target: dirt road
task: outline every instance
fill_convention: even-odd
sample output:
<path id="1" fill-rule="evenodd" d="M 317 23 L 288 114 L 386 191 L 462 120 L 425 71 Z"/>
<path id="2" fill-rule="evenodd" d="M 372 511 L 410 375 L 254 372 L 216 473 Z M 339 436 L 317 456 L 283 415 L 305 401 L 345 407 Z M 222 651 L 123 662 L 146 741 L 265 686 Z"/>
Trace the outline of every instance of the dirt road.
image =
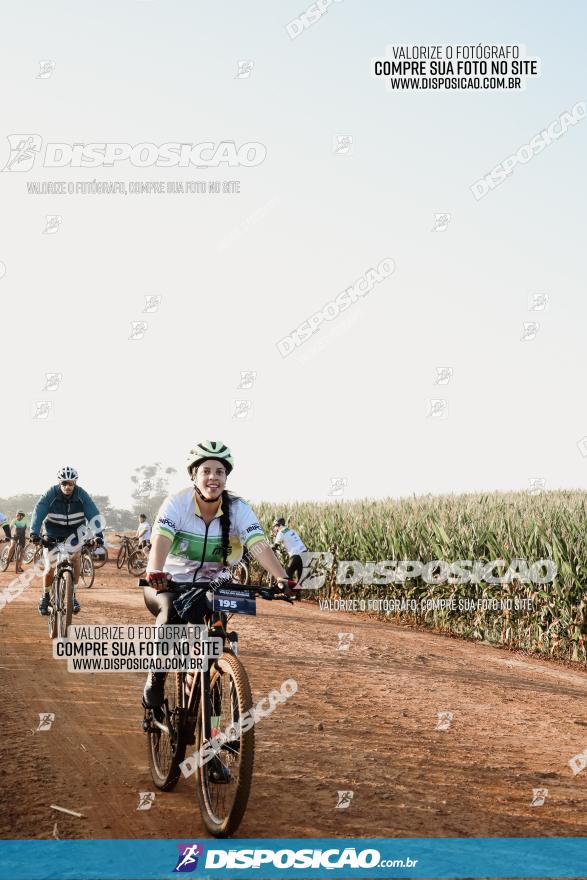
<path id="1" fill-rule="evenodd" d="M 249 671 L 255 702 L 290 676 L 298 680 L 299 692 L 257 725 L 255 774 L 249 806 L 238 835 L 243 837 L 474 836 L 587 835 L 587 770 L 574 776 L 567 761 L 587 747 L 587 673 L 480 645 L 364 619 L 360 615 L 324 612 L 306 601 L 293 606 L 258 601 L 258 618 L 238 617 L 240 655 Z M 137 674 L 68 674 L 63 661 L 53 660 L 46 624 L 35 611 L 39 592 L 36 583 L 0 613 L 0 691 L 2 702 L 2 736 L 0 838 L 206 838 L 196 805 L 193 779 L 182 779 L 173 793 L 157 793 L 152 809 L 138 811 L 139 792 L 154 791 L 148 768 L 140 702 L 144 676 Z M 110 563 L 97 573 L 94 588 L 79 592 L 82 609 L 76 623 L 151 623 L 135 580 Z M 56 714 L 49 731 L 36 731 L 40 713 Z M 348 650 L 337 650 L 339 632 L 353 632 L 354 638 Z M 338 790 L 354 792 L 348 808 L 336 809 Z M 530 806 L 535 788 L 549 789 L 543 805 Z M 53 804 L 82 813 L 84 818 L 73 818 L 50 808 Z M 444 730 L 437 729 L 440 712 L 452 712 Z M 0 575 L 0 589 L 15 576 L 13 571 Z"/>

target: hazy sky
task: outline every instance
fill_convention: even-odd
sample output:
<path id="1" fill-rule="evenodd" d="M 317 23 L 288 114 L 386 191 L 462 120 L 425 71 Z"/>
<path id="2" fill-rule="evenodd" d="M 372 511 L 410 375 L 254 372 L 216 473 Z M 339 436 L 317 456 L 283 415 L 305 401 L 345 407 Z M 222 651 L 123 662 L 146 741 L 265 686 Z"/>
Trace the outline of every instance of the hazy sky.
<path id="1" fill-rule="evenodd" d="M 76 465 L 82 486 L 126 506 L 134 467 L 156 461 L 183 470 L 186 453 L 199 439 L 221 439 L 232 447 L 237 465 L 230 486 L 252 500 L 329 499 L 333 478 L 344 481 L 344 498 L 522 488 L 539 478 L 547 488 L 584 487 L 587 459 L 576 445 L 587 433 L 584 393 L 585 274 L 584 239 L 586 121 L 580 121 L 481 200 L 474 199 L 469 186 L 587 96 L 584 4 L 515 4 L 337 2 L 311 27 L 292 40 L 284 26 L 306 8 L 304 1 L 211 4 L 141 0 L 76 3 L 14 3 L 3 18 L 0 74 L 4 84 L 0 136 L 0 166 L 10 158 L 8 135 L 37 134 L 47 143 L 260 142 L 268 154 L 255 168 L 137 168 L 126 162 L 110 168 L 34 168 L 1 173 L 0 258 L 2 303 L 3 437 L 0 496 L 46 489 L 60 464 Z M 543 66 L 523 91 L 390 92 L 371 75 L 371 63 L 390 44 L 522 44 Z M 240 193 L 28 195 L 27 182 L 240 180 Z M 386 257 L 395 261 L 395 272 L 284 359 L 276 343 Z M 548 293 L 547 309 L 529 311 L 529 296 Z M 338 135 L 353 138 L 347 154 L 333 152 Z M 438 366 L 453 369 L 449 384 L 435 385 Z M 157 312 L 144 314 L 145 296 L 161 296 Z M 57 390 L 43 389 L 50 371 L 63 374 Z M 252 388 L 238 389 L 244 370 L 257 372 Z M 61 215 L 57 233 L 44 232 L 47 215 Z M 533 339 L 522 340 L 524 321 L 539 323 Z M 55 61 L 53 73 L 38 79 L 40 60 Z M 451 214 L 446 230 L 433 230 L 437 213 Z M 141 338 L 130 338 L 132 321 L 148 322 Z M 253 61 L 251 75 L 237 77 L 237 61 Z M 48 418 L 35 418 L 39 401 L 52 404 Z M 430 416 L 432 399 L 447 401 Z"/>

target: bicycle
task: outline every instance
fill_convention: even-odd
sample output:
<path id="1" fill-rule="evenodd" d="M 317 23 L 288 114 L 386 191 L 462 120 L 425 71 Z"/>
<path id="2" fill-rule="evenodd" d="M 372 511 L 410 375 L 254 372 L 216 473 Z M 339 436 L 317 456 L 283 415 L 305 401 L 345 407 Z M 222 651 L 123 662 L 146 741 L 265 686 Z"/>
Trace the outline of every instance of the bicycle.
<path id="1" fill-rule="evenodd" d="M 156 787 L 164 791 L 173 790 L 179 779 L 187 745 L 195 744 L 195 755 L 199 756 L 219 730 L 231 729 L 231 739 L 226 740 L 210 761 L 198 760 L 195 773 L 198 804 L 206 828 L 215 837 L 227 837 L 235 832 L 243 818 L 249 798 L 254 762 L 254 725 L 245 730 L 237 722 L 252 709 L 252 694 L 246 670 L 238 656 L 238 633 L 225 629 L 233 613 L 256 614 L 256 595 L 268 600 L 281 599 L 294 604 L 286 595 L 261 585 L 249 585 L 245 588 L 233 582 L 221 584 L 206 583 L 204 588 L 213 594 L 212 608 L 205 613 L 202 637 L 220 637 L 223 641 L 223 653 L 218 659 L 210 661 L 209 670 L 194 672 L 167 672 L 165 681 L 163 705 L 156 710 L 145 706 L 143 729 L 147 736 L 147 750 L 153 781 Z M 180 619 L 183 624 L 190 622 L 188 614 Z M 139 585 L 144 586 L 149 583 L 141 578 Z"/>
<path id="2" fill-rule="evenodd" d="M 138 539 L 135 537 L 129 538 L 128 536 L 116 534 L 115 536 L 121 540 L 121 545 L 118 552 L 116 563 L 118 569 L 122 569 L 130 554 L 136 547 Z"/>
<path id="3" fill-rule="evenodd" d="M 50 589 L 50 597 L 48 626 L 50 638 L 54 639 L 58 637 L 63 638 L 67 637 L 67 628 L 71 623 L 73 611 L 73 568 L 71 560 L 71 554 L 67 549 L 66 544 L 48 539 L 41 539 L 42 545 L 50 550 L 57 549 L 56 563 L 53 580 Z"/>
<path id="4" fill-rule="evenodd" d="M 4 547 L 0 556 L 0 572 L 6 571 L 12 561 L 15 561 L 16 572 L 22 571 L 23 553 L 23 548 L 16 538 L 13 537 L 4 539 L 7 546 Z"/>

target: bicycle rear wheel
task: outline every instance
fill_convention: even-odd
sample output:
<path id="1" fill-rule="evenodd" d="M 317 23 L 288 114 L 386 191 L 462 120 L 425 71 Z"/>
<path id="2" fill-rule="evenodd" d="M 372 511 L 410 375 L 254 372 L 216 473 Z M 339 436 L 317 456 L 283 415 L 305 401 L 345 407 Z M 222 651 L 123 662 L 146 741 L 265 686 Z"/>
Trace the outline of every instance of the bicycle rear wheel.
<path id="1" fill-rule="evenodd" d="M 244 732 L 240 727 L 239 720 L 252 709 L 252 695 L 246 670 L 236 656 L 226 652 L 218 659 L 210 680 L 209 709 L 212 719 L 212 735 L 231 729 L 231 738 L 223 743 L 215 758 L 196 768 L 196 787 L 199 806 L 206 827 L 215 837 L 227 837 L 235 832 L 243 818 L 249 798 L 254 762 L 254 725 Z M 199 706 L 196 728 L 196 756 L 200 752 L 203 742 L 203 732 L 202 705 Z M 217 762 L 221 763 L 225 773 L 229 772 L 229 781 L 219 783 L 213 780 L 212 776 L 218 766 Z"/>
<path id="2" fill-rule="evenodd" d="M 91 556 L 92 555 L 82 550 L 80 564 L 80 580 L 86 588 L 91 588 L 94 582 L 95 574 L 95 570 L 93 561 Z"/>
<path id="3" fill-rule="evenodd" d="M 167 714 L 161 709 L 151 710 L 153 719 L 164 725 L 168 723 L 169 729 L 164 731 L 151 720 L 147 735 L 147 747 L 149 763 L 154 784 L 161 790 L 170 790 L 175 786 L 181 774 L 180 765 L 184 759 L 186 746 L 182 724 L 183 720 L 182 699 L 181 690 L 184 676 L 180 673 L 168 673 L 165 682 L 165 701 L 167 708 Z"/>
<path id="4" fill-rule="evenodd" d="M 130 574 L 140 577 L 146 570 L 147 560 L 142 550 L 139 549 L 132 552 L 128 558 L 128 569 Z"/>

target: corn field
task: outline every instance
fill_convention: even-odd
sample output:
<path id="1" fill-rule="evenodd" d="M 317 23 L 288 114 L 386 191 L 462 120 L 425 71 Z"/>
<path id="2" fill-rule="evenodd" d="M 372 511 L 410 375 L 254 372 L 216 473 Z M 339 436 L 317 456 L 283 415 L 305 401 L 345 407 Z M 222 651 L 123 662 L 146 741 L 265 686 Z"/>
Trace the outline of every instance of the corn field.
<path id="1" fill-rule="evenodd" d="M 281 506 L 270 504 L 254 505 L 267 531 L 274 516 L 283 515 L 289 526 L 298 531 L 310 551 L 329 551 L 335 556 L 322 589 L 307 596 L 311 598 L 349 599 L 396 598 L 417 599 L 417 611 L 385 614 L 387 618 L 427 626 L 469 638 L 586 663 L 587 619 L 587 512 L 585 494 L 574 490 L 538 493 L 500 493 L 374 501 L 290 504 Z M 541 585 L 514 580 L 506 584 L 428 584 L 420 578 L 401 583 L 340 585 L 335 582 L 338 563 L 342 560 L 356 560 L 363 563 L 387 560 L 453 561 L 464 560 L 487 562 L 500 559 L 508 561 L 518 558 L 533 561 L 550 558 L 558 569 L 553 583 Z M 533 609 L 421 610 L 421 600 L 464 597 L 484 599 L 532 599 Z"/>

